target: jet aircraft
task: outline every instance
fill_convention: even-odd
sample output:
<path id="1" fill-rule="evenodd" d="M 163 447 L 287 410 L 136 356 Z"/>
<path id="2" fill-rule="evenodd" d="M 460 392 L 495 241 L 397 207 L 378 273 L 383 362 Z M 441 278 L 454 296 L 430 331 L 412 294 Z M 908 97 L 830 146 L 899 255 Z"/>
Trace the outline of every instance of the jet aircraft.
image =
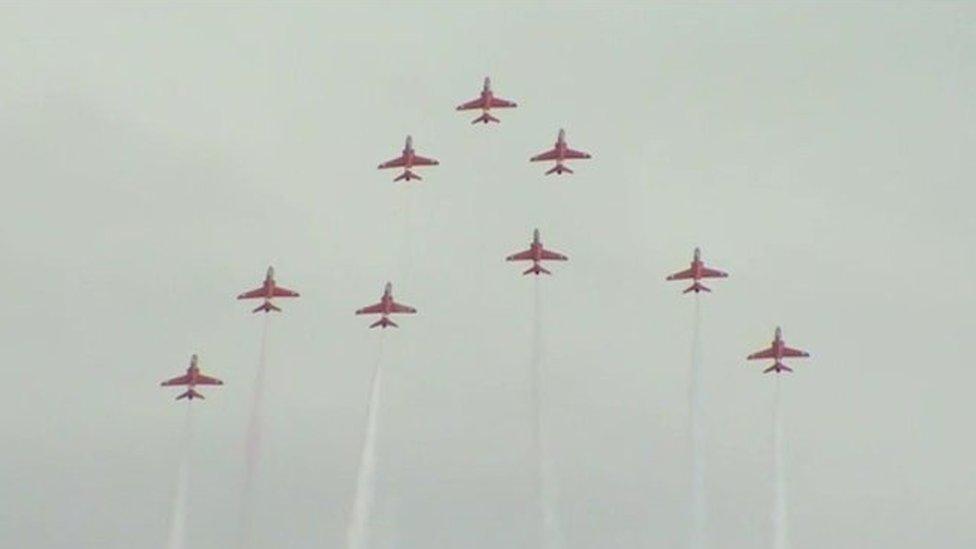
<path id="1" fill-rule="evenodd" d="M 198 360 L 198 356 L 194 353 L 191 357 L 191 362 L 186 374 L 168 380 L 161 383 L 161 386 L 188 386 L 188 390 L 176 397 L 176 401 L 185 398 L 189 400 L 198 399 L 204 399 L 204 396 L 195 390 L 195 386 L 200 385 L 224 385 L 221 380 L 201 374 L 197 364 Z"/>
<path id="2" fill-rule="evenodd" d="M 533 239 L 528 250 L 508 256 L 506 261 L 532 261 L 533 263 L 529 269 L 523 272 L 523 275 L 532 274 L 536 275 L 543 274 L 551 274 L 550 271 L 541 266 L 541 261 L 548 260 L 566 261 L 568 257 L 562 254 L 549 250 L 545 249 L 541 240 L 539 229 L 535 229 L 533 233 Z"/>
<path id="3" fill-rule="evenodd" d="M 775 372 L 780 373 L 784 371 L 789 372 L 794 370 L 782 363 L 782 358 L 803 358 L 811 356 L 805 351 L 788 347 L 782 337 L 782 331 L 780 327 L 776 327 L 774 338 L 769 348 L 749 355 L 746 360 L 774 359 L 774 364 L 770 367 L 765 369 L 763 373 Z"/>
<path id="4" fill-rule="evenodd" d="M 379 303 L 359 309 L 355 313 L 356 315 L 375 314 L 380 314 L 381 318 L 369 326 L 371 328 L 380 327 L 384 329 L 388 327 L 398 327 L 398 325 L 388 318 L 390 314 L 413 314 L 417 312 L 415 308 L 395 302 L 392 293 L 392 284 L 387 282 Z"/>
<path id="5" fill-rule="evenodd" d="M 492 91 L 490 78 L 486 76 L 480 97 L 457 106 L 456 110 L 460 111 L 477 109 L 481 109 L 482 114 L 470 122 L 473 124 L 480 123 L 488 124 L 490 122 L 500 122 L 499 119 L 491 115 L 489 111 L 493 108 L 513 108 L 518 106 L 515 102 L 496 97 Z"/>
<path id="6" fill-rule="evenodd" d="M 701 253 L 699 248 L 695 248 L 693 260 L 689 269 L 669 275 L 665 280 L 677 280 L 692 279 L 694 283 L 682 292 L 687 293 L 694 291 L 696 294 L 702 291 L 711 292 L 709 288 L 701 284 L 700 280 L 707 278 L 725 278 L 729 275 L 722 271 L 706 267 L 701 259 Z"/>
<path id="7" fill-rule="evenodd" d="M 587 159 L 591 158 L 591 154 L 584 152 L 570 149 L 566 143 L 565 138 L 565 130 L 560 129 L 558 133 L 557 140 L 552 149 L 534 156 L 529 160 L 532 162 L 556 160 L 556 165 L 544 173 L 547 175 L 554 173 L 558 175 L 565 173 L 575 173 L 570 168 L 564 165 L 564 161 L 572 159 Z"/>
<path id="8" fill-rule="evenodd" d="M 412 143 L 412 137 L 408 135 L 405 142 L 405 146 L 400 156 L 379 165 L 378 169 L 398 168 L 401 167 L 405 170 L 392 181 L 409 181 L 412 179 L 422 180 L 422 177 L 410 170 L 419 166 L 434 166 L 440 163 L 436 160 L 416 155 Z"/>
<path id="9" fill-rule="evenodd" d="M 277 285 L 274 278 L 274 268 L 269 265 L 266 276 L 261 287 L 241 294 L 237 296 L 237 300 L 250 299 L 264 299 L 263 304 L 251 311 L 255 313 L 260 311 L 269 312 L 273 310 L 281 312 L 281 309 L 273 304 L 271 300 L 275 297 L 299 297 L 299 293 Z"/>

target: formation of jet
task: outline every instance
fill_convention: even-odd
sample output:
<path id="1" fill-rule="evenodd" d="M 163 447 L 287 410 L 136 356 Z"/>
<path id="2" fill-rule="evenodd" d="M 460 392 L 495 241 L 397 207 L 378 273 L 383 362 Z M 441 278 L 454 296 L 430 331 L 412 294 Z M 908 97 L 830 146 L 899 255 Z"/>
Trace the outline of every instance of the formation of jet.
<path id="1" fill-rule="evenodd" d="M 276 311 L 281 311 L 281 309 L 273 304 L 271 300 L 276 297 L 299 297 L 299 293 L 277 285 L 274 278 L 274 271 L 273 267 L 269 266 L 267 272 L 266 277 L 262 284 L 259 288 L 243 293 L 237 296 L 237 300 L 250 299 L 264 299 L 263 304 L 251 311 L 255 313 L 261 311 L 265 312 Z"/>
<path id="2" fill-rule="evenodd" d="M 712 292 L 709 288 L 703 285 L 700 281 L 707 278 L 725 278 L 729 275 L 722 271 L 706 267 L 701 259 L 701 253 L 699 248 L 695 248 L 692 262 L 689 269 L 669 275 L 665 280 L 679 280 L 692 279 L 694 283 L 682 292 L 685 293 L 693 292 L 698 293 L 703 291 L 708 292 Z"/>
<path id="3" fill-rule="evenodd" d="M 480 110 L 481 114 L 470 122 L 474 124 L 500 123 L 491 113 L 492 109 L 516 108 L 516 102 L 498 97 L 493 92 L 490 78 L 486 77 L 479 97 L 456 106 L 457 111 Z M 588 152 L 572 149 L 567 145 L 565 129 L 559 129 L 556 141 L 551 149 L 531 157 L 530 162 L 556 162 L 544 175 L 574 173 L 565 163 L 570 160 L 591 159 Z M 560 253 L 546 249 L 542 243 L 539 230 L 535 229 L 528 249 L 506 257 L 506 261 L 531 261 L 531 266 L 522 275 L 552 275 L 543 265 L 543 261 L 567 261 L 568 257 Z M 276 284 L 273 267 L 268 267 L 266 276 L 261 286 L 236 296 L 238 300 L 253 299 L 264 300 L 252 313 L 282 311 L 273 302 L 274 298 L 299 297 L 299 293 Z M 388 282 L 378 303 L 356 310 L 355 315 L 381 315 L 378 320 L 370 324 L 369 328 L 399 327 L 389 316 L 396 314 L 414 314 L 418 311 L 413 307 L 395 302 L 392 293 L 392 284 Z M 408 135 L 400 156 L 378 165 L 379 170 L 401 167 L 402 171 L 392 181 L 407 181 L 423 179 L 412 170 L 418 167 L 439 165 L 438 160 L 417 155 L 413 147 L 412 137 Z M 728 273 L 705 266 L 699 248 L 695 248 L 693 259 L 688 269 L 666 276 L 667 280 L 691 280 L 692 284 L 682 292 L 712 292 L 701 280 L 712 278 L 726 278 Z M 773 359 L 774 364 L 763 372 L 793 372 L 781 361 L 785 358 L 809 357 L 807 352 L 785 346 L 780 328 L 776 328 L 774 339 L 769 348 L 749 355 L 748 360 Z M 187 386 L 187 390 L 175 398 L 192 400 L 205 398 L 194 389 L 198 385 L 223 385 L 221 380 L 201 374 L 197 365 L 197 355 L 193 354 L 186 374 L 163 382 L 163 386 Z"/>
<path id="4" fill-rule="evenodd" d="M 575 150 L 569 148 L 565 140 L 565 129 L 560 129 L 558 133 L 557 140 L 552 149 L 534 156 L 530 160 L 531 162 L 546 161 L 556 161 L 556 165 L 544 173 L 547 175 L 554 173 L 560 175 L 563 173 L 574 173 L 571 169 L 564 165 L 564 161 L 572 159 L 587 159 L 591 158 L 591 154 L 584 152 Z"/>
<path id="5" fill-rule="evenodd" d="M 401 174 L 394 178 L 393 182 L 400 181 L 409 181 L 413 179 L 421 180 L 422 178 L 410 169 L 420 166 L 435 166 L 440 163 L 436 160 L 423 157 L 416 154 L 413 148 L 412 141 L 412 137 L 408 135 L 406 138 L 405 145 L 400 156 L 379 165 L 378 169 L 401 168 L 405 169 Z"/>
<path id="6" fill-rule="evenodd" d="M 380 327 L 384 329 L 388 327 L 398 327 L 398 325 L 388 318 L 390 314 L 413 314 L 417 312 L 415 308 L 398 303 L 394 299 L 392 293 L 392 284 L 387 282 L 379 303 L 362 308 L 355 311 L 355 315 L 376 314 L 380 314 L 381 318 L 369 326 L 371 328 Z"/>
<path id="7" fill-rule="evenodd" d="M 808 352 L 788 347 L 782 337 L 782 332 L 780 326 L 775 329 L 774 339 L 769 348 L 750 354 L 746 360 L 774 359 L 774 364 L 770 367 L 765 369 L 763 373 L 775 372 L 778 373 L 785 372 L 793 372 L 791 368 L 782 363 L 782 358 L 799 358 L 810 357 Z"/>
<path id="8" fill-rule="evenodd" d="M 549 250 L 545 249 L 541 240 L 539 229 L 535 229 L 533 233 L 533 239 L 528 250 L 511 255 L 506 258 L 507 261 L 533 261 L 532 267 L 523 272 L 523 275 L 532 274 L 537 276 L 540 274 L 551 274 L 550 271 L 541 266 L 541 262 L 547 260 L 565 261 L 569 258 L 562 254 Z"/>
<path id="9" fill-rule="evenodd" d="M 515 102 L 496 97 L 493 93 L 491 86 L 490 77 L 485 77 L 482 91 L 479 97 L 456 107 L 456 110 L 461 111 L 477 109 L 481 110 L 483 114 L 471 121 L 472 124 L 481 123 L 487 124 L 490 122 L 500 122 L 500 120 L 491 115 L 489 111 L 493 108 L 513 108 L 517 106 Z"/>
<path id="10" fill-rule="evenodd" d="M 195 386 L 200 385 L 224 385 L 221 380 L 201 374 L 197 364 L 198 360 L 198 356 L 194 353 L 191 357 L 190 365 L 185 374 L 162 382 L 160 386 L 187 386 L 188 390 L 176 397 L 176 401 L 185 398 L 189 400 L 198 399 L 204 399 L 204 396 L 195 390 Z"/>

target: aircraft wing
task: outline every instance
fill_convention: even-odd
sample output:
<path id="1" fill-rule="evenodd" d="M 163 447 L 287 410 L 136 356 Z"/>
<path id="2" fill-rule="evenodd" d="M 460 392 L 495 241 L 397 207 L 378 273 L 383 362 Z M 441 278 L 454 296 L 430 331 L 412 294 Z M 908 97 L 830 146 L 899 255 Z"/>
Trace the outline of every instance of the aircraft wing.
<path id="1" fill-rule="evenodd" d="M 223 382 L 221 380 L 211 377 L 202 375 L 198 375 L 196 380 L 196 384 L 201 385 L 223 385 Z"/>
<path id="2" fill-rule="evenodd" d="M 300 293 L 293 291 L 286 288 L 276 286 L 273 291 L 272 296 L 275 297 L 298 297 Z"/>
<path id="3" fill-rule="evenodd" d="M 693 278 L 694 272 L 690 267 L 689 269 L 675 273 L 666 277 L 666 280 L 677 280 L 688 279 Z"/>
<path id="4" fill-rule="evenodd" d="M 440 163 L 436 160 L 424 157 L 415 154 L 413 161 L 413 166 L 420 166 L 437 165 Z"/>
<path id="5" fill-rule="evenodd" d="M 529 260 L 533 259 L 532 250 L 528 250 L 511 255 L 506 258 L 507 261 L 522 261 Z"/>
<path id="6" fill-rule="evenodd" d="M 554 148 L 550 150 L 532 157 L 529 161 L 539 161 L 554 160 L 558 158 L 558 150 Z"/>
<path id="7" fill-rule="evenodd" d="M 565 151 L 564 156 L 565 159 L 586 159 L 591 158 L 591 155 L 588 153 L 567 148 Z"/>
<path id="8" fill-rule="evenodd" d="M 264 286 L 241 294 L 237 296 L 237 299 L 249 299 L 260 298 L 265 297 L 265 291 Z"/>
<path id="9" fill-rule="evenodd" d="M 518 106 L 515 102 L 495 97 L 494 96 L 489 104 L 490 108 L 510 108 Z"/>
<path id="10" fill-rule="evenodd" d="M 775 351 L 773 347 L 769 347 L 768 349 L 751 354 L 746 358 L 749 360 L 761 359 L 774 358 L 776 357 Z"/>
<path id="11" fill-rule="evenodd" d="M 704 278 L 724 278 L 728 276 L 728 274 L 722 271 L 705 267 L 706 268 L 702 268 L 701 277 Z"/>
<path id="12" fill-rule="evenodd" d="M 458 106 L 455 110 L 467 110 L 485 108 L 485 103 L 481 97 L 479 98 L 469 101 Z"/>
<path id="13" fill-rule="evenodd" d="M 808 357 L 810 354 L 804 351 L 788 347 L 784 347 L 783 352 L 783 357 Z"/>
<path id="14" fill-rule="evenodd" d="M 161 383 L 161 386 L 186 385 L 189 383 L 190 378 L 189 374 L 185 374 L 168 380 Z"/>
<path id="15" fill-rule="evenodd" d="M 563 261 L 569 259 L 565 255 L 555 252 L 548 250 L 543 249 L 541 252 L 541 259 L 546 260 L 559 260 Z"/>
<path id="16" fill-rule="evenodd" d="M 415 313 L 417 312 L 415 308 L 394 302 L 392 305 L 391 310 L 392 313 Z"/>
<path id="17" fill-rule="evenodd" d="M 377 169 L 384 169 L 388 168 L 401 167 L 406 164 L 406 155 L 401 155 L 400 157 L 387 161 L 379 165 Z"/>
<path id="18" fill-rule="evenodd" d="M 380 313 L 384 312 L 382 303 L 379 303 L 359 309 L 354 313 L 358 315 L 365 314 L 373 314 Z"/>

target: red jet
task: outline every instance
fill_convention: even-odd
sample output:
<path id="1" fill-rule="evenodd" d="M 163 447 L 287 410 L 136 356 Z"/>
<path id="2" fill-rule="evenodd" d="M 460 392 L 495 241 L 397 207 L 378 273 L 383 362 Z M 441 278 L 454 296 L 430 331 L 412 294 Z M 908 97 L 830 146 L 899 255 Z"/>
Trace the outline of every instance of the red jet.
<path id="1" fill-rule="evenodd" d="M 396 181 L 409 181 L 412 179 L 422 180 L 420 176 L 412 172 L 410 169 L 416 166 L 434 166 L 440 164 L 437 160 L 426 158 L 415 154 L 412 144 L 412 137 L 408 135 L 401 156 L 378 165 L 378 169 L 385 169 L 399 167 L 403 167 L 404 171 L 393 180 Z"/>
<path id="2" fill-rule="evenodd" d="M 470 122 L 475 124 L 480 122 L 486 124 L 490 122 L 500 122 L 500 120 L 489 114 L 490 109 L 495 108 L 512 108 L 517 107 L 516 103 L 511 101 L 495 97 L 491 89 L 491 85 L 490 78 L 485 77 L 483 89 L 479 98 L 469 101 L 458 106 L 456 110 L 460 111 L 478 109 L 482 109 L 482 115 Z"/>
<path id="3" fill-rule="evenodd" d="M 698 293 L 702 291 L 711 292 L 709 288 L 701 284 L 700 280 L 706 278 L 725 278 L 729 275 L 722 271 L 706 267 L 700 257 L 701 255 L 699 248 L 695 248 L 693 260 L 689 269 L 668 276 L 666 280 L 674 280 L 693 279 L 694 283 L 682 292 L 684 293 L 693 292 Z"/>
<path id="4" fill-rule="evenodd" d="M 523 275 L 534 274 L 537 276 L 540 274 L 551 274 L 551 272 L 540 265 L 541 261 L 548 260 L 566 261 L 568 257 L 562 254 L 548 250 L 544 248 L 540 238 L 540 231 L 535 229 L 533 235 L 533 239 L 528 250 L 506 257 L 506 261 L 526 261 L 530 260 L 534 263 L 529 269 L 523 272 Z"/>
<path id="5" fill-rule="evenodd" d="M 163 382 L 162 381 L 161 386 L 188 386 L 188 390 L 176 397 L 176 401 L 185 398 L 191 400 L 195 398 L 204 400 L 204 396 L 194 390 L 196 385 L 223 385 L 222 380 L 200 374 L 197 364 L 198 358 L 195 354 L 191 356 L 191 362 L 186 374 Z"/>
<path id="6" fill-rule="evenodd" d="M 565 130 L 559 129 L 558 137 L 553 149 L 534 156 L 530 160 L 531 162 L 555 160 L 557 165 L 544 173 L 547 175 L 554 173 L 558 175 L 564 173 L 575 173 L 562 163 L 566 160 L 573 159 L 587 159 L 591 158 L 591 154 L 584 152 L 570 149 L 565 142 Z"/>
<path id="7" fill-rule="evenodd" d="M 389 281 L 385 287 L 384 292 L 379 303 L 359 309 L 355 313 L 356 315 L 371 314 L 382 314 L 381 318 L 369 326 L 370 328 L 381 327 L 384 329 L 387 327 L 397 327 L 399 326 L 387 317 L 391 314 L 413 314 L 417 312 L 415 308 L 395 302 L 392 295 L 392 285 Z"/>
<path id="8" fill-rule="evenodd" d="M 281 309 L 272 303 L 271 299 L 275 297 L 299 297 L 299 293 L 279 286 L 276 283 L 274 279 L 274 271 L 273 267 L 269 266 L 265 279 L 261 287 L 241 294 L 237 296 L 237 300 L 248 299 L 257 299 L 262 298 L 265 300 L 263 304 L 251 311 L 255 313 L 260 311 L 269 312 L 273 310 L 281 312 Z"/>
<path id="9" fill-rule="evenodd" d="M 784 371 L 789 372 L 794 371 L 790 368 L 781 362 L 784 357 L 792 357 L 801 358 L 811 356 L 807 352 L 800 350 L 787 347 L 782 337 L 781 327 L 777 327 L 775 331 L 775 335 L 770 347 L 764 350 L 749 355 L 746 360 L 770 359 L 774 359 L 774 364 L 762 373 L 774 372 L 779 373 Z"/>

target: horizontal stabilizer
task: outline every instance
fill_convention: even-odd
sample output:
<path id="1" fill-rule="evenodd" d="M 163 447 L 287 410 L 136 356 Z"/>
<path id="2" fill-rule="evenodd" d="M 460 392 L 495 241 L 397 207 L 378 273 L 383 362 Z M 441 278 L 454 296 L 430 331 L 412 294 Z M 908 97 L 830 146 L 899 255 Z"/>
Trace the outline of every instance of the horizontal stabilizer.
<path id="1" fill-rule="evenodd" d="M 282 310 L 269 301 L 265 301 L 262 305 L 254 309 L 252 312 L 255 313 L 263 311 L 264 312 L 276 311 L 280 312 Z"/>
<path id="2" fill-rule="evenodd" d="M 184 399 L 185 398 L 191 400 L 195 398 L 200 399 L 204 399 L 204 396 L 191 388 L 185 392 L 176 397 L 176 400 Z"/>
<path id="3" fill-rule="evenodd" d="M 537 263 L 522 273 L 524 275 L 533 274 L 537 275 L 542 274 L 551 275 L 551 272 L 540 265 Z"/>
<path id="4" fill-rule="evenodd" d="M 401 181 L 409 181 L 413 179 L 422 180 L 422 177 L 409 170 L 406 170 L 403 172 L 393 180 L 394 182 Z"/>
<path id="5" fill-rule="evenodd" d="M 380 327 L 384 329 L 388 327 L 393 327 L 398 328 L 398 325 L 387 317 L 385 315 L 368 327 L 371 328 Z"/>
<path id="6" fill-rule="evenodd" d="M 494 122 L 499 123 L 500 121 L 499 119 L 491 115 L 487 112 L 484 112 L 482 115 L 472 120 L 471 124 L 475 124 L 480 123 L 488 124 L 490 122 Z"/>
<path id="7" fill-rule="evenodd" d="M 694 284 L 683 291 L 683 293 L 687 293 L 692 292 L 698 293 L 703 291 L 706 292 L 711 292 L 710 289 L 699 282 L 695 282 Z"/>
<path id="8" fill-rule="evenodd" d="M 575 173 L 570 168 L 560 163 L 557 163 L 556 166 L 545 172 L 545 176 L 550 174 L 555 173 L 560 176 L 563 173 L 571 173 L 569 174 Z"/>
<path id="9" fill-rule="evenodd" d="M 763 373 L 767 373 L 774 372 L 779 373 L 784 371 L 787 372 L 793 372 L 793 370 L 787 366 L 781 363 L 775 363 L 774 365 L 766 369 Z"/>

